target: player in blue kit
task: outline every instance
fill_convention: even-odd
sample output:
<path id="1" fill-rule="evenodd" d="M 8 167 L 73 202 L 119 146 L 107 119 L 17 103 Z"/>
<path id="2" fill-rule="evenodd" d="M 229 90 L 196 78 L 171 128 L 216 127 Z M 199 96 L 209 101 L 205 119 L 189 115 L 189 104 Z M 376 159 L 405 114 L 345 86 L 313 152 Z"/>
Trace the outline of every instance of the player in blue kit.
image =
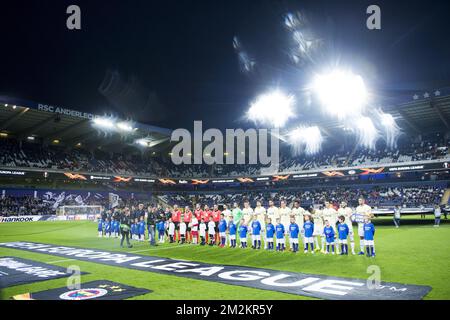
<path id="1" fill-rule="evenodd" d="M 300 230 L 299 226 L 298 225 L 295 221 L 295 218 L 293 217 L 290 218 L 289 232 L 290 248 L 291 246 L 293 252 L 296 253 L 298 252 L 299 243 L 298 238 Z"/>
<path id="2" fill-rule="evenodd" d="M 228 228 L 229 232 L 229 238 L 230 244 L 228 245 L 232 248 L 235 248 L 236 246 L 236 235 L 237 227 L 234 221 L 233 215 L 230 215 L 229 218 Z"/>
<path id="3" fill-rule="evenodd" d="M 141 216 L 140 220 L 138 224 L 138 233 L 139 241 L 144 241 L 145 239 L 145 225 L 144 216 Z"/>
<path id="4" fill-rule="evenodd" d="M 345 222 L 345 218 L 344 216 L 340 216 L 338 220 L 339 220 L 339 223 L 337 227 L 338 233 L 338 237 L 341 250 L 341 255 L 348 255 L 348 248 L 347 239 L 350 231 L 348 226 Z"/>
<path id="5" fill-rule="evenodd" d="M 103 226 L 104 222 L 101 217 L 98 220 L 98 237 L 102 237 L 103 235 Z"/>
<path id="6" fill-rule="evenodd" d="M 366 217 L 364 221 L 365 221 L 363 228 L 364 232 L 364 243 L 367 257 L 375 257 L 374 240 L 375 228 L 373 224 L 370 219 L 370 218 Z"/>
<path id="7" fill-rule="evenodd" d="M 165 229 L 165 221 L 161 220 L 162 221 L 159 221 L 157 225 L 158 235 L 159 243 L 164 243 Z"/>
<path id="8" fill-rule="evenodd" d="M 117 229 L 118 222 L 117 220 L 113 218 L 112 222 L 111 223 L 111 229 L 113 237 L 117 237 L 118 236 Z"/>
<path id="9" fill-rule="evenodd" d="M 335 234 L 334 229 L 330 224 L 328 220 L 325 220 L 324 235 L 325 235 L 326 245 L 326 250 L 325 254 L 329 254 L 330 252 L 330 246 L 332 250 L 333 251 L 331 251 L 334 256 L 335 252 L 335 247 L 334 243 L 335 239 Z"/>
<path id="10" fill-rule="evenodd" d="M 224 217 L 224 213 L 220 215 L 220 220 L 218 226 L 219 235 L 220 239 L 220 247 L 225 247 L 226 243 L 226 239 L 227 223 Z"/>
<path id="11" fill-rule="evenodd" d="M 285 249 L 285 230 L 284 225 L 280 222 L 280 218 L 277 218 L 276 221 L 275 234 L 276 232 L 276 251 L 284 251 Z"/>
<path id="12" fill-rule="evenodd" d="M 314 240 L 313 236 L 314 230 L 314 223 L 310 220 L 310 216 L 305 214 L 304 218 L 305 222 L 303 226 L 304 234 L 304 253 L 308 253 L 309 248 L 308 250 L 310 244 L 311 252 L 313 255 L 314 253 Z"/>
<path id="13" fill-rule="evenodd" d="M 252 235 L 252 249 L 258 249 L 258 251 L 261 247 L 261 223 L 258 221 L 257 216 L 258 215 L 254 215 L 253 218 L 252 225 L 251 223 Z"/>
<path id="14" fill-rule="evenodd" d="M 267 250 L 273 250 L 274 248 L 274 241 L 275 227 L 271 222 L 271 218 L 269 218 L 267 219 L 266 228 L 266 234 Z"/>
<path id="15" fill-rule="evenodd" d="M 239 232 L 240 242 L 241 248 L 246 248 L 247 246 L 247 236 L 248 228 L 246 224 L 244 219 L 241 219 L 239 227 Z"/>
<path id="16" fill-rule="evenodd" d="M 105 231 L 105 236 L 107 237 L 111 237 L 111 222 L 110 218 L 108 218 L 105 223 L 105 227 L 104 225 Z"/>
<path id="17" fill-rule="evenodd" d="M 137 219 L 132 219 L 131 230 L 130 228 L 131 234 L 131 239 L 137 239 Z"/>

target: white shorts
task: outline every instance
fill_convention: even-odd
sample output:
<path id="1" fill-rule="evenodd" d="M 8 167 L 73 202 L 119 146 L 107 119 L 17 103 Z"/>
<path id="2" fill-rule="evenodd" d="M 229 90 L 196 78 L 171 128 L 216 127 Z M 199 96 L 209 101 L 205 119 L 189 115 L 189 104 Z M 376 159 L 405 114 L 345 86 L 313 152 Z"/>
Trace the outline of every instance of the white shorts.
<path id="1" fill-rule="evenodd" d="M 285 239 L 284 238 L 280 239 L 277 238 L 276 241 L 277 246 L 279 244 L 283 244 L 284 246 L 285 242 Z"/>
<path id="2" fill-rule="evenodd" d="M 235 240 L 236 239 L 236 235 L 230 235 L 229 238 L 231 240 Z"/>
<path id="3" fill-rule="evenodd" d="M 364 237 L 364 224 L 360 223 L 358 225 L 358 234 L 360 237 Z"/>
<path id="4" fill-rule="evenodd" d="M 310 244 L 314 243 L 314 238 L 312 237 L 305 237 L 304 239 L 304 243 L 312 243 Z"/>
<path id="5" fill-rule="evenodd" d="M 271 238 L 266 238 L 266 242 L 274 243 L 272 242 L 274 242 L 273 237 Z"/>
<path id="6" fill-rule="evenodd" d="M 299 239 L 297 238 L 290 238 L 289 240 L 291 244 L 298 244 L 299 243 Z"/>
<path id="7" fill-rule="evenodd" d="M 338 242 L 340 244 L 347 244 L 347 239 L 339 239 Z"/>
<path id="8" fill-rule="evenodd" d="M 318 229 L 314 229 L 313 236 L 322 236 L 323 234 L 323 228 L 319 229 L 318 227 Z"/>
<path id="9" fill-rule="evenodd" d="M 240 238 L 240 242 L 245 242 L 246 243 L 247 242 L 247 238 Z"/>
<path id="10" fill-rule="evenodd" d="M 252 235 L 252 241 L 260 241 L 261 239 L 261 235 Z"/>
<path id="11" fill-rule="evenodd" d="M 226 237 L 226 233 L 224 232 L 220 232 L 219 235 L 221 237 Z"/>
<path id="12" fill-rule="evenodd" d="M 374 240 L 364 240 L 364 245 L 367 246 L 374 246 Z"/>
<path id="13" fill-rule="evenodd" d="M 349 235 L 353 235 L 354 231 L 353 230 L 353 225 L 350 223 L 346 223 L 349 229 Z"/>

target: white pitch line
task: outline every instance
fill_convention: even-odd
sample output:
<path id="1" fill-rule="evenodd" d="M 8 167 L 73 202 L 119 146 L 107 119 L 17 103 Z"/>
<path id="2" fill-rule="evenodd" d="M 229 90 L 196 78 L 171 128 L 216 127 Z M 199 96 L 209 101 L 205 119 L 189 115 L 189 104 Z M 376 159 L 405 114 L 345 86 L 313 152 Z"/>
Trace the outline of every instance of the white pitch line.
<path id="1" fill-rule="evenodd" d="M 147 249 L 134 251 L 126 252 L 124 253 L 138 253 L 148 251 L 161 250 L 165 250 L 169 249 L 180 248 L 177 246 L 170 246 L 172 247 L 158 248 L 149 248 Z M 78 260 L 80 259 L 62 259 L 64 260 L 59 260 L 44 262 L 47 263 L 57 263 L 71 261 Z M 186 247 L 191 246 L 194 246 L 194 244 L 188 244 L 184 246 Z"/>
<path id="2" fill-rule="evenodd" d="M 148 251 L 161 250 L 165 250 L 169 249 L 180 248 L 179 246 L 170 246 L 172 247 L 154 248 L 150 248 L 142 250 L 132 251 L 129 253 L 136 253 Z M 193 246 L 195 245 L 193 244 L 186 244 L 188 245 L 183 245 L 184 247 Z"/>
<path id="3" fill-rule="evenodd" d="M 58 260 L 45 262 L 48 263 L 57 263 L 76 260 L 78 259 L 65 259 L 63 260 Z"/>

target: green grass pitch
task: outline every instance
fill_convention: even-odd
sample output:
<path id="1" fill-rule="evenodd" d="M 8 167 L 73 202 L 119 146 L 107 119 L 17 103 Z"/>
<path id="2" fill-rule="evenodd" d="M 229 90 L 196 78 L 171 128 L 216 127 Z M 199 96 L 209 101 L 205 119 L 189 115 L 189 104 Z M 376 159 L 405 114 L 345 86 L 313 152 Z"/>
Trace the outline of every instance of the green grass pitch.
<path id="1" fill-rule="evenodd" d="M 432 290 L 424 299 L 450 299 L 450 224 L 442 224 L 440 228 L 433 228 L 431 216 L 417 223 L 419 217 L 407 217 L 399 230 L 390 225 L 390 218 L 379 218 L 375 220 L 377 230 L 375 238 L 377 257 L 354 256 L 308 255 L 301 253 L 256 251 L 251 249 L 208 247 L 189 245 L 166 244 L 151 248 L 147 242 L 134 242 L 134 248 L 119 248 L 119 239 L 97 238 L 97 223 L 89 221 L 11 223 L 0 224 L 0 242 L 29 241 L 88 248 L 139 253 L 143 255 L 156 256 L 218 264 L 238 265 L 290 271 L 365 279 L 369 276 L 366 268 L 371 265 L 378 265 L 381 270 L 381 276 L 383 281 L 432 286 Z M 82 275 L 82 282 L 104 279 L 138 287 L 147 288 L 154 292 L 133 299 L 193 299 L 216 300 L 229 299 L 233 300 L 268 299 L 312 299 L 307 297 L 198 280 L 103 265 L 75 260 L 66 260 L 61 257 L 6 248 L 0 248 L 0 256 L 13 256 L 27 258 L 64 267 L 76 265 L 90 274 Z M 66 279 L 57 279 L 2 289 L 0 299 L 8 299 L 13 295 L 66 286 Z M 359 248 L 359 241 L 355 239 L 357 252 Z"/>

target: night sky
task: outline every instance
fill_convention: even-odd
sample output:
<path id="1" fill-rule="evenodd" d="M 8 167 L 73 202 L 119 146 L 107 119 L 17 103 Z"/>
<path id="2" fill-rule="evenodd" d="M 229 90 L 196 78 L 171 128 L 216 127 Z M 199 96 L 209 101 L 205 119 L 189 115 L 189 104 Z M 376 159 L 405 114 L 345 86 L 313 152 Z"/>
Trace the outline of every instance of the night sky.
<path id="1" fill-rule="evenodd" d="M 203 120 L 207 126 L 222 128 L 241 127 L 246 125 L 241 118 L 250 101 L 262 91 L 275 87 L 294 92 L 307 84 L 311 71 L 336 62 L 362 74 L 381 102 L 396 98 L 408 99 L 415 92 L 450 86 L 450 6 L 447 1 L 343 1 L 191 0 L 165 1 L 144 0 L 117 1 L 105 0 L 73 1 L 53 0 L 13 0 L 0 3 L 0 37 L 1 41 L 0 78 L 0 94 L 96 113 L 113 112 L 123 117 L 169 128 L 186 127 L 191 129 L 193 120 Z M 306 15 L 309 22 L 308 26 L 326 45 L 315 63 L 300 67 L 294 65 L 287 55 L 290 37 L 282 22 L 285 13 L 297 11 Z M 119 98 L 112 92 L 108 95 L 98 89 L 108 74 L 114 74 L 124 85 L 128 84 L 132 91 L 126 98 Z M 233 44 L 233 36 L 238 37 L 256 62 L 256 69 L 250 74 L 241 71 Z M 66 7 L 71 4 L 80 5 L 82 13 L 82 31 L 69 31 L 66 27 Z M 366 28 L 366 7 L 371 4 L 379 4 L 382 12 L 382 30 L 371 31 Z"/>

